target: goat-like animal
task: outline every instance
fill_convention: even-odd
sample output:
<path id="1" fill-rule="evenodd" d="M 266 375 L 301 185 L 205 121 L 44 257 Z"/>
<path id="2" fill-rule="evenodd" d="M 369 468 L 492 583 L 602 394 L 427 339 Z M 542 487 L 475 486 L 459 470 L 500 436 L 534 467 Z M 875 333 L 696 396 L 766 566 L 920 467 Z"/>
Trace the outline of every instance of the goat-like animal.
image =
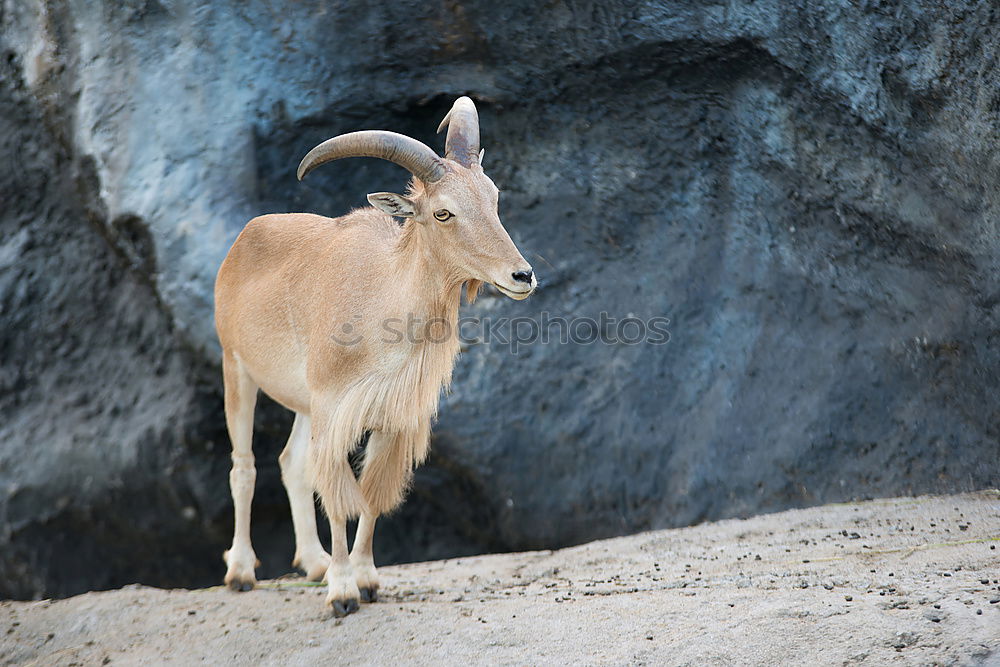
<path id="1" fill-rule="evenodd" d="M 266 215 L 251 220 L 236 240 L 219 270 L 215 289 L 216 325 L 223 352 L 226 420 L 233 448 L 230 481 L 235 513 L 233 546 L 224 554 L 227 585 L 239 591 L 254 588 L 256 558 L 250 540 L 250 509 L 256 474 L 251 443 L 254 410 L 258 388 L 296 414 L 292 432 L 279 460 L 292 514 L 296 544 L 294 562 L 312 581 L 327 577 L 327 602 L 338 616 L 350 614 L 364 601 L 376 601 L 379 583 L 371 549 L 375 520 L 401 502 L 415 466 L 425 459 L 441 389 L 449 383 L 458 346 L 457 323 L 462 287 L 471 301 L 485 282 L 518 301 L 530 295 L 538 284 L 529 266 L 498 219 L 498 189 L 482 170 L 477 111 L 471 99 L 461 97 L 437 129 L 448 127 L 444 159 L 418 140 L 386 131 L 355 132 L 328 139 L 307 154 L 298 168 L 299 179 L 322 163 L 346 157 L 373 157 L 390 160 L 413 174 L 408 194 L 369 193 L 370 207 L 333 219 L 305 213 Z M 313 489 L 319 494 L 331 525 L 332 549 L 328 556 L 317 536 Z M 348 457 L 366 432 L 370 433 L 359 478 L 355 478 Z M 353 550 L 347 553 L 346 520 L 360 517 Z"/>

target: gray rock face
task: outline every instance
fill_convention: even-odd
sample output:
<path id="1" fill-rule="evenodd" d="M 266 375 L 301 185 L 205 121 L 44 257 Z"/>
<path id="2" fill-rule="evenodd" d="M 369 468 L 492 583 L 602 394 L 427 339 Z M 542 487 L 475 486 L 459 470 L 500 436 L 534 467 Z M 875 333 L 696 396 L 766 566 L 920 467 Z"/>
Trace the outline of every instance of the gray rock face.
<path id="1" fill-rule="evenodd" d="M 228 458 L 210 300 L 216 267 L 246 220 L 262 212 L 305 210 L 338 216 L 373 191 L 402 189 L 406 176 L 394 166 L 366 159 L 334 163 L 297 184 L 293 169 L 310 146 L 337 133 L 370 127 L 393 129 L 440 147 L 433 130 L 455 96 L 469 93 L 480 105 L 487 170 L 502 189 L 501 211 L 508 229 L 544 283 L 536 297 L 518 304 L 489 293 L 466 313 L 501 325 L 500 318 L 669 318 L 669 343 L 471 344 L 457 366 L 453 393 L 444 399 L 430 464 L 418 472 L 411 500 L 378 531 L 379 562 L 568 544 L 602 536 L 857 497 L 964 490 L 998 485 L 998 249 L 999 15 L 985 3 L 695 2 L 445 3 L 171 3 L 150 0 L 121 3 L 7 2 L 0 14 L 0 143 L 4 161 L 0 234 L 0 595 L 58 595 L 130 582 L 199 586 L 222 578 L 220 554 L 229 539 Z M 287 570 L 292 538 L 275 460 L 290 422 L 280 409 L 264 403 L 258 419 L 258 479 L 253 536 L 267 576 Z"/>

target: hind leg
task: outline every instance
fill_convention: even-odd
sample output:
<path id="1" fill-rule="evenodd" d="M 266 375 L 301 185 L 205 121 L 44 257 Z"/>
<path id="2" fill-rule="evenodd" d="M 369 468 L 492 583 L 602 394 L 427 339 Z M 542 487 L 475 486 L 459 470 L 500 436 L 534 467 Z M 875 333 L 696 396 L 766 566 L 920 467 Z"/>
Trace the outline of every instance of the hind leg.
<path id="1" fill-rule="evenodd" d="M 234 590 L 246 591 L 252 589 L 256 583 L 254 570 L 257 560 L 251 544 L 250 533 L 251 506 L 256 475 L 252 443 L 253 417 L 258 389 L 233 354 L 225 353 L 223 363 L 226 420 L 232 446 L 232 467 L 230 475 L 230 484 L 234 507 L 234 534 L 232 547 L 223 554 L 227 567 L 224 583 Z"/>
<path id="2" fill-rule="evenodd" d="M 311 421 L 309 416 L 297 413 L 287 445 L 279 457 L 282 479 L 290 502 L 296 547 L 292 565 L 303 570 L 310 581 L 320 581 L 329 567 L 330 559 L 318 538 L 312 478 L 308 466 L 309 461 L 308 450 L 311 433 Z"/>

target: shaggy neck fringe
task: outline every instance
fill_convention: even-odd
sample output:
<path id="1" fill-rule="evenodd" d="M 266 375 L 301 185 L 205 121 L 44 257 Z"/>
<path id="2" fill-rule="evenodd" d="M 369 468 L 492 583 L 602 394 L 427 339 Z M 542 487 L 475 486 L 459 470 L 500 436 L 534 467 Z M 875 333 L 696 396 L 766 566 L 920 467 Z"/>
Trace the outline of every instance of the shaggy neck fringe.
<path id="1" fill-rule="evenodd" d="M 311 448 L 317 487 L 325 489 L 324 504 L 351 517 L 371 509 L 346 468 L 348 455 L 358 444 L 365 431 L 376 431 L 395 434 L 395 465 L 411 470 L 425 459 L 428 452 L 431 421 L 436 417 L 441 391 L 449 389 L 455 359 L 459 351 L 458 320 L 463 285 L 468 301 L 473 302 L 483 284 L 477 280 L 464 280 L 453 272 L 443 272 L 429 248 L 425 247 L 419 224 L 409 220 L 398 236 L 395 252 L 400 271 L 417 277 L 415 284 L 423 286 L 410 305 L 411 313 L 425 322 L 441 321 L 448 330 L 444 341 L 432 338 L 411 342 L 406 358 L 397 365 L 367 374 L 348 386 L 335 401 L 336 407 L 327 427 L 331 446 Z M 398 500 L 394 496 L 383 501 L 373 501 L 381 512 Z"/>

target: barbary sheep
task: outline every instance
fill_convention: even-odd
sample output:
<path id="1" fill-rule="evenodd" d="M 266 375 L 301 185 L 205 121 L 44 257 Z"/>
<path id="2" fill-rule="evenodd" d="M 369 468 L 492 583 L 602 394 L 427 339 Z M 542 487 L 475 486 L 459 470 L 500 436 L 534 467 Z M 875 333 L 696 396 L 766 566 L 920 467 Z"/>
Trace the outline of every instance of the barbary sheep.
<path id="1" fill-rule="evenodd" d="M 413 471 L 428 454 L 430 429 L 442 388 L 448 386 L 459 345 L 457 326 L 462 287 L 471 301 L 486 282 L 513 299 L 526 299 L 538 285 L 531 268 L 517 249 L 498 217 L 498 190 L 481 166 L 478 114 L 471 98 L 458 98 L 438 129 L 448 128 L 444 159 L 420 141 L 393 132 L 370 130 L 336 136 L 311 149 L 298 168 L 299 180 L 320 164 L 350 156 L 387 159 L 409 170 L 413 177 L 407 195 L 382 192 L 367 195 L 371 205 L 335 219 L 304 213 L 265 215 L 251 220 L 235 241 L 219 271 L 215 289 L 216 327 L 222 347 L 226 421 L 233 447 L 230 481 L 235 513 L 233 544 L 225 553 L 226 584 L 237 591 L 254 588 L 256 559 L 250 538 L 250 509 L 256 474 L 251 441 L 257 389 L 296 413 L 291 435 L 279 461 L 292 512 L 296 544 L 294 563 L 312 580 L 327 579 L 327 603 L 339 617 L 359 609 L 359 601 L 376 601 L 379 585 L 371 548 L 376 518 L 400 504 Z M 318 493 L 331 525 L 332 549 L 328 556 L 317 535 L 313 490 Z M 366 433 L 370 434 L 359 475 L 356 479 L 348 458 Z M 352 551 L 347 552 L 346 521 L 360 518 Z"/>

